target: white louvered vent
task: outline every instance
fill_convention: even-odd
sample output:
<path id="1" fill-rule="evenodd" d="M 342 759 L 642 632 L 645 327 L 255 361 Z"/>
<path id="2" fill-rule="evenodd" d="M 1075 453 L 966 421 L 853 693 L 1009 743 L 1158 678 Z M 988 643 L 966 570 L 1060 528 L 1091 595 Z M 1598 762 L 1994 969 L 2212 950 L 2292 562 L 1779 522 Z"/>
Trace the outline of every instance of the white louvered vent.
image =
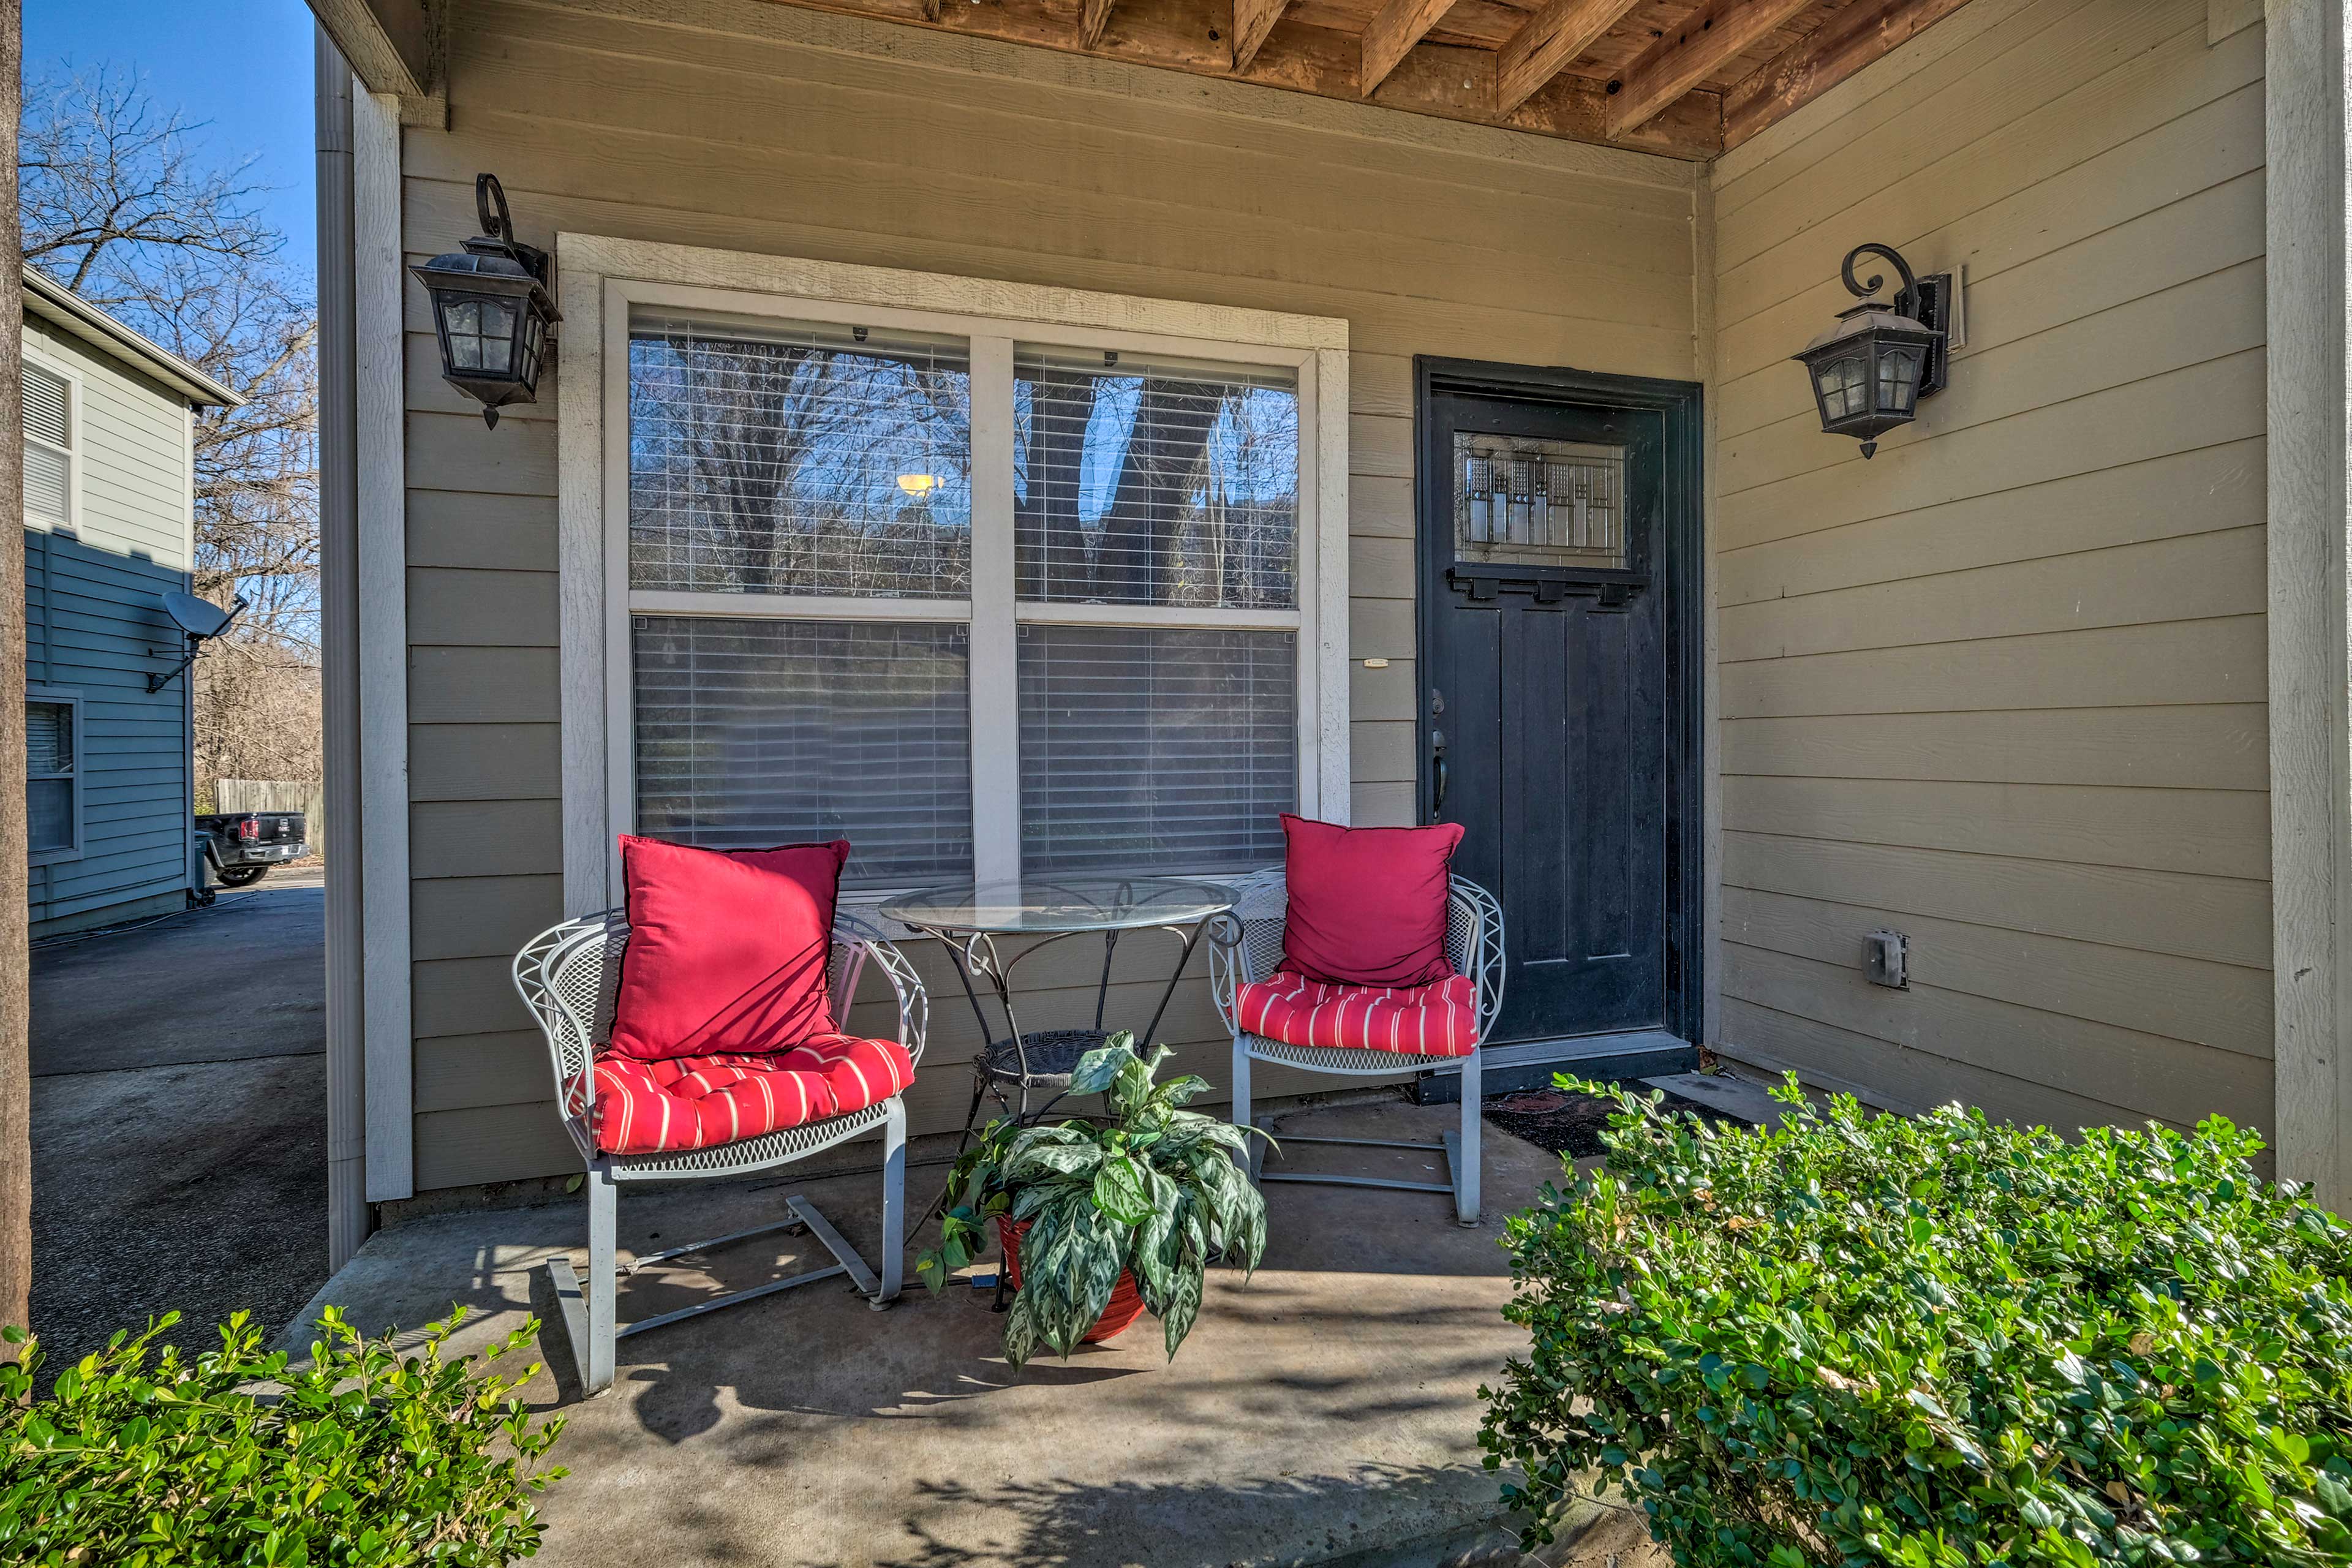
<path id="1" fill-rule="evenodd" d="M 25 437 L 25 503 L 28 520 L 60 525 L 70 521 L 72 435 L 70 386 L 64 377 L 29 362 L 24 364 L 22 398 Z"/>

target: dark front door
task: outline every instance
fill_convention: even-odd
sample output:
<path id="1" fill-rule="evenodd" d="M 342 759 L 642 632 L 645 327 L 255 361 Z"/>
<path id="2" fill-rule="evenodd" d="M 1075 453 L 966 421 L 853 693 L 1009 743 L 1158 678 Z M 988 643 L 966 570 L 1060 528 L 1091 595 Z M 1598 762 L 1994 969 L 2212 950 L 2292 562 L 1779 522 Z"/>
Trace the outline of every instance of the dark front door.
<path id="1" fill-rule="evenodd" d="M 1508 967 L 1496 1043 L 1548 1039 L 1668 1024 L 1669 700 L 1664 582 L 1664 414 L 1655 408 L 1446 389 L 1437 383 L 1423 397 L 1420 507 L 1423 820 L 1457 822 L 1466 829 L 1455 868 L 1498 895 L 1505 913 Z"/>

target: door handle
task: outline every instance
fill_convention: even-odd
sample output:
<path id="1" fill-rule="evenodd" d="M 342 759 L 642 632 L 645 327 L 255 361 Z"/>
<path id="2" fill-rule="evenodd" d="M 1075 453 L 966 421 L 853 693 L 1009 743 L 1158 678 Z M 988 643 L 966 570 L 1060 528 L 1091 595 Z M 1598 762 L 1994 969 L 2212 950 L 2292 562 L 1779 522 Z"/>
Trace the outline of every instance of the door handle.
<path id="1" fill-rule="evenodd" d="M 1446 746 L 1442 731 L 1433 730 L 1431 738 L 1432 754 L 1433 795 L 1431 816 L 1433 821 L 1442 813 L 1447 793 L 1448 780 L 1448 768 L 1445 755 Z"/>

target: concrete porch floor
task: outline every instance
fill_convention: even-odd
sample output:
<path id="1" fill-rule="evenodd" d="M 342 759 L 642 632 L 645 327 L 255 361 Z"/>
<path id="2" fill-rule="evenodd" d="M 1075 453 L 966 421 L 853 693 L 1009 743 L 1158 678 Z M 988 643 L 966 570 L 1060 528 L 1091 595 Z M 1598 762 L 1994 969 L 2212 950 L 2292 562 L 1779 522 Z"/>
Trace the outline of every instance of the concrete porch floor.
<path id="1" fill-rule="evenodd" d="M 826 1281 L 620 1342 L 616 1386 L 583 1402 L 541 1262 L 561 1248 L 584 1265 L 581 1205 L 438 1216 L 376 1235 L 299 1320 L 331 1300 L 364 1328 L 415 1328 L 463 1301 L 477 1311 L 459 1342 L 474 1346 L 536 1312 L 546 1326 L 534 1400 L 570 1417 L 555 1457 L 572 1472 L 547 1493 L 544 1561 L 557 1568 L 687 1564 L 867 1565 L 1405 1564 L 1514 1560 L 1494 1478 L 1479 1467 L 1477 1389 L 1524 1341 L 1498 1314 L 1509 1293 L 1502 1223 L 1560 1171 L 1558 1157 L 1486 1127 L 1482 1225 L 1460 1228 L 1443 1196 L 1269 1183 L 1269 1251 L 1253 1280 L 1216 1268 L 1199 1322 L 1172 1364 L 1149 1316 L 1115 1342 L 1009 1373 L 989 1294 L 959 1281 L 935 1300 L 917 1283 L 887 1312 Z M 806 1193 L 871 1259 L 878 1231 L 878 1176 L 851 1175 L 622 1196 L 623 1255 L 761 1223 L 790 1192 Z M 702 1268 L 668 1267 L 621 1283 L 623 1322 L 826 1262 L 809 1237 L 779 1235 L 722 1249 Z M 1280 1117 L 1278 1132 L 1433 1140 L 1459 1111 L 1398 1101 L 1303 1109 Z M 1292 1165 L 1437 1181 L 1436 1161 L 1403 1152 L 1312 1149 Z M 945 1170 L 910 1171 L 909 1206 L 927 1205 Z"/>

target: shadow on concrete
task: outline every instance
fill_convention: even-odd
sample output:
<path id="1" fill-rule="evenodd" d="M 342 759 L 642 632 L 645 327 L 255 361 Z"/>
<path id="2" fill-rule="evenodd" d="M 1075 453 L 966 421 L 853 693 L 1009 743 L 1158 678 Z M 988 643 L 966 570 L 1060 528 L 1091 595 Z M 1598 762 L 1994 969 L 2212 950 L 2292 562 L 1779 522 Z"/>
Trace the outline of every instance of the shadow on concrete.
<path id="1" fill-rule="evenodd" d="M 621 1341 L 615 1387 L 583 1400 L 543 1264 L 559 1251 L 583 1264 L 584 1205 L 436 1216 L 379 1234 L 304 1313 L 334 1300 L 365 1327 L 421 1326 L 461 1300 L 480 1310 L 457 1338 L 461 1352 L 538 1316 L 542 1369 L 524 1397 L 569 1422 L 557 1456 L 573 1473 L 547 1495 L 547 1563 L 640 1568 L 646 1542 L 669 1563 L 780 1563 L 898 1568 L 934 1564 L 1438 1563 L 1453 1551 L 1366 1555 L 1443 1538 L 1501 1539 L 1498 1489 L 1477 1453 L 1478 1390 L 1525 1342 L 1499 1312 L 1510 1294 L 1503 1221 L 1561 1171 L 1557 1158 L 1489 1129 L 1483 1224 L 1464 1229 L 1443 1195 L 1287 1184 L 1268 1188 L 1271 1246 L 1258 1274 L 1213 1269 L 1199 1322 L 1172 1363 L 1150 1317 L 1109 1343 L 1009 1369 L 991 1293 L 959 1280 L 936 1299 L 918 1284 L 885 1312 L 832 1279 Z M 776 1217 L 791 1190 L 811 1197 L 870 1259 L 878 1240 L 878 1177 L 855 1174 L 624 1194 L 619 1234 L 624 1258 L 696 1235 L 719 1234 Z M 625 1323 L 816 1266 L 816 1243 L 782 1232 L 625 1279 L 619 1296 Z M 1428 1138 L 1456 1112 L 1395 1103 L 1315 1109 L 1301 1131 Z"/>
<path id="2" fill-rule="evenodd" d="M 1453 1506 L 1457 1476 L 1434 1466 L 1364 1465 L 1339 1473 L 1287 1473 L 1206 1485 L 1128 1479 L 1096 1486 L 1052 1479 L 977 1486 L 956 1480 L 920 1480 L 905 1509 L 915 1547 L 875 1559 L 877 1568 L 973 1568 L 1009 1561 L 1045 1568 L 1131 1563 L 1169 1563 L 1214 1561 L 1202 1553 L 1223 1550 L 1227 1531 L 1202 1528 L 1212 1519 L 1255 1518 L 1268 1521 L 1267 1539 L 1296 1535 L 1290 1521 L 1322 1520 L 1321 1536 L 1304 1542 L 1325 1561 L 1397 1553 L 1402 1547 L 1451 1545 L 1456 1557 L 1470 1542 L 1450 1539 L 1466 1534 L 1504 1546 L 1507 1533 L 1475 1511 Z M 1414 1542 L 1368 1538 L 1360 1522 L 1374 1497 L 1430 1517 L 1438 1529 Z M 962 1526 L 976 1517 L 991 1521 L 989 1536 L 975 1542 Z M 1423 1561 L 1438 1562 L 1434 1549 Z"/>

